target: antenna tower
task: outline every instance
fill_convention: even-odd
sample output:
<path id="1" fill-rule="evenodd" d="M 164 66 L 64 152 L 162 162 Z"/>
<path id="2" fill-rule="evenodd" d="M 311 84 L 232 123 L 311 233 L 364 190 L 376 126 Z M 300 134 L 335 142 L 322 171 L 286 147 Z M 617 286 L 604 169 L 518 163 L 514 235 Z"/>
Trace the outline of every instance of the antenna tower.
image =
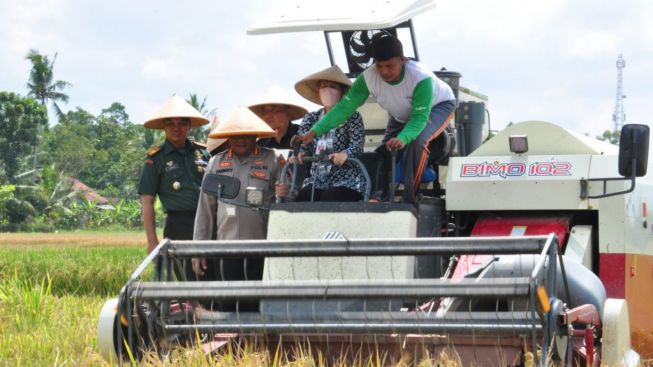
<path id="1" fill-rule="evenodd" d="M 615 107 L 613 115 L 614 131 L 620 131 L 626 120 L 626 116 L 624 110 L 623 99 L 627 97 L 623 93 L 623 80 L 622 71 L 625 67 L 625 61 L 620 53 L 616 62 L 617 72 L 617 85 Z"/>

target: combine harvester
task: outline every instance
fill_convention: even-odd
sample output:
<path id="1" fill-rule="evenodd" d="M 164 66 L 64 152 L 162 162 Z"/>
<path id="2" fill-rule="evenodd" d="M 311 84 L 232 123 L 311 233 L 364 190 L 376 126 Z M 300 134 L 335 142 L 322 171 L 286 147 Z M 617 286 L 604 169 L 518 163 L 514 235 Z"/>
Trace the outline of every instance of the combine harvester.
<path id="1" fill-rule="evenodd" d="M 114 361 L 155 349 L 163 355 L 175 345 L 198 346 L 211 350 L 245 339 L 274 351 L 301 345 L 334 360 L 378 354 L 388 365 L 409 354 L 414 362 L 446 352 L 460 358 L 462 364 L 524 366 L 531 352 L 542 352 L 536 364 L 639 366 L 641 356 L 631 348 L 631 332 L 652 333 L 653 319 L 646 315 L 653 280 L 653 251 L 649 248 L 652 231 L 646 204 L 651 198 L 651 188 L 635 180 L 646 173 L 649 130 L 645 125 L 624 125 L 619 147 L 576 134 L 551 123 L 532 121 L 514 124 L 481 144 L 487 98 L 457 85 L 456 73 L 446 73 L 459 98 L 455 133 L 445 134 L 431 148 L 430 165 L 439 175 L 415 206 L 394 201 L 394 188 L 384 180 L 394 166 L 385 168 L 378 153 L 367 151 L 360 160 L 370 174 L 369 196 L 386 199 L 381 202 L 336 203 L 278 203 L 269 208 L 268 237 L 258 241 L 162 241 L 133 274 L 117 298 L 107 302 L 100 313 L 98 346 L 105 357 Z M 434 6 L 430 0 L 410 3 L 386 2 L 366 20 L 317 18 L 301 10 L 294 16 L 286 13 L 282 21 L 251 27 L 249 33 L 324 30 L 332 64 L 334 35 L 341 36 L 351 76 L 365 67 L 365 52 L 356 45 L 369 41 L 370 29 L 384 29 L 398 35 L 413 35 L 411 17 Z M 188 282 L 175 279 L 172 263 L 193 257 L 239 258 L 265 257 L 263 280 Z M 372 102 L 363 107 L 369 149 L 377 145 L 387 117 Z M 220 175 L 206 175 L 202 189 L 229 203 L 240 183 Z M 157 261 L 164 265 L 150 282 L 141 277 Z M 239 305 L 257 303 L 256 311 L 243 311 Z M 224 311 L 221 305 L 235 302 L 235 311 Z M 247 203 L 255 210 L 267 210 L 254 201 Z"/>

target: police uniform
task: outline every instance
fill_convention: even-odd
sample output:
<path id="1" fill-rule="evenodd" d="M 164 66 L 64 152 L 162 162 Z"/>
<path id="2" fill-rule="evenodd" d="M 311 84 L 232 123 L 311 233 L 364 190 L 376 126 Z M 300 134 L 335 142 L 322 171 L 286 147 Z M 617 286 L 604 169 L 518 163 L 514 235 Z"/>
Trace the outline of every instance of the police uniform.
<path id="1" fill-rule="evenodd" d="M 267 231 L 268 210 L 258 210 L 226 204 L 218 201 L 216 197 L 204 193 L 200 193 L 193 239 L 198 240 L 206 240 L 211 239 L 215 229 L 217 229 L 217 239 L 222 240 L 247 239 L 265 239 Z M 239 195 L 233 200 L 245 204 L 246 187 L 255 187 L 264 190 L 264 205 L 269 205 L 273 200 L 275 193 L 275 184 L 278 179 L 280 169 L 273 150 L 256 146 L 252 154 L 246 157 L 238 157 L 229 150 L 217 154 L 209 161 L 207 172 L 221 174 L 237 178 L 241 181 Z M 247 270 L 243 265 L 243 259 L 223 259 L 221 263 L 210 263 L 206 273 L 205 280 L 254 280 L 262 278 L 263 264 L 263 259 L 257 259 L 247 258 Z"/>
<path id="2" fill-rule="evenodd" d="M 139 193 L 154 196 L 158 195 L 166 215 L 164 231 L 164 237 L 175 240 L 188 240 L 193 238 L 193 228 L 196 210 L 202 181 L 206 166 L 210 156 L 202 144 L 186 140 L 184 148 L 176 149 L 167 139 L 163 145 L 149 149 L 143 165 L 138 191 Z"/>

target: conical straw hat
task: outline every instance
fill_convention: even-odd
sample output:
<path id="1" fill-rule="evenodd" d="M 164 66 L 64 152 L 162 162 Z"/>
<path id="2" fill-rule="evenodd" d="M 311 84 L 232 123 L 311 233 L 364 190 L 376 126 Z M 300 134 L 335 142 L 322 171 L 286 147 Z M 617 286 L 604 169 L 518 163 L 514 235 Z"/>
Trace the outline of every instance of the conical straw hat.
<path id="1" fill-rule="evenodd" d="M 348 88 L 353 84 L 346 75 L 336 64 L 330 67 L 316 73 L 310 75 L 304 78 L 295 84 L 296 91 L 302 96 L 308 100 L 319 105 L 323 105 L 319 97 L 319 80 L 326 80 L 342 84 Z"/>
<path id="2" fill-rule="evenodd" d="M 219 139 L 208 137 L 206 143 L 208 152 L 212 152 L 215 149 L 219 147 L 226 142 L 227 139 L 223 138 Z M 220 119 L 216 116 L 213 120 L 209 133 L 209 134 L 215 130 L 220 123 Z"/>
<path id="3" fill-rule="evenodd" d="M 158 111 L 144 123 L 144 127 L 154 129 L 163 129 L 165 119 L 174 118 L 189 118 L 191 122 L 191 127 L 195 127 L 205 125 L 209 123 L 209 120 L 181 97 L 174 95 L 168 99 Z"/>
<path id="4" fill-rule="evenodd" d="M 268 125 L 249 109 L 244 106 L 240 106 L 228 116 L 218 124 L 216 128 L 209 133 L 208 138 L 227 138 L 233 136 L 254 135 L 260 138 L 274 137 L 277 134 Z"/>
<path id="5" fill-rule="evenodd" d="M 293 98 L 281 88 L 277 86 L 274 86 L 269 88 L 261 95 L 256 98 L 248 107 L 256 114 L 260 117 L 262 117 L 262 107 L 266 105 L 284 105 L 288 107 L 288 113 L 290 121 L 302 118 L 308 113 L 308 110 L 293 101 Z"/>

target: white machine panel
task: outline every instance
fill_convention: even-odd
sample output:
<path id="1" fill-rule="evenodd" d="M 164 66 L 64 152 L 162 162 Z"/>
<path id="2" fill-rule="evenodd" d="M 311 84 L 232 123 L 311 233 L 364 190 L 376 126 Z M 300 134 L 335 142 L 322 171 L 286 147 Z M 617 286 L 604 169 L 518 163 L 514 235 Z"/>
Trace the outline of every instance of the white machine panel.
<path id="1" fill-rule="evenodd" d="M 270 214 L 268 229 L 268 239 L 274 240 L 293 239 L 321 239 L 333 232 L 338 232 L 347 238 L 407 238 L 416 236 L 417 221 L 413 212 L 408 210 L 385 212 L 291 212 L 273 209 Z M 285 258 L 265 259 L 263 280 L 330 279 L 387 279 L 392 278 L 401 279 L 412 278 L 414 270 L 414 257 L 396 256 L 394 257 L 366 257 L 328 258 L 302 257 L 301 259 Z"/>
<path id="2" fill-rule="evenodd" d="M 588 200 L 580 198 L 580 180 L 588 177 L 591 155 L 530 155 L 515 155 L 513 156 L 473 156 L 451 158 L 449 166 L 446 187 L 447 210 L 537 210 L 588 209 Z"/>

